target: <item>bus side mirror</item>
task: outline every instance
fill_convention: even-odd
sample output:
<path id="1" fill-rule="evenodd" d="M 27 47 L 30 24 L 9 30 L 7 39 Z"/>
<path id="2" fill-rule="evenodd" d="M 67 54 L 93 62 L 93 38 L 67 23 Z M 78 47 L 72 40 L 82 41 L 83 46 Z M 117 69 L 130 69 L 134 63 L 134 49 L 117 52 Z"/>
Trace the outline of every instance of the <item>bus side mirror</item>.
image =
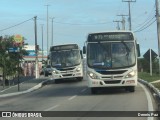
<path id="1" fill-rule="evenodd" d="M 83 46 L 83 54 L 86 54 L 86 46 Z"/>
<path id="2" fill-rule="evenodd" d="M 140 45 L 138 43 L 136 46 L 137 52 L 137 56 L 140 57 Z"/>
<path id="3" fill-rule="evenodd" d="M 82 50 L 80 50 L 81 59 L 83 59 Z"/>
<path id="4" fill-rule="evenodd" d="M 50 59 L 50 56 L 48 54 L 47 59 Z"/>

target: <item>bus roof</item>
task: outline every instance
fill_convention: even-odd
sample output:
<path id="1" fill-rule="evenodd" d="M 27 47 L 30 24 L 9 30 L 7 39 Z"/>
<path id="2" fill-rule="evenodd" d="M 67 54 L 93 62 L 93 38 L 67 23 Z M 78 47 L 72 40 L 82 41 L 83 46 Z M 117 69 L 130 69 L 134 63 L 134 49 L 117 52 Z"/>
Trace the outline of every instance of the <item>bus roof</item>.
<path id="1" fill-rule="evenodd" d="M 116 31 L 109 31 L 103 32 L 105 31 L 101 32 L 89 33 L 87 37 L 87 41 L 90 42 L 105 41 L 129 41 L 134 40 L 134 35 L 132 31 L 128 31 L 118 30 Z"/>
<path id="2" fill-rule="evenodd" d="M 135 34 L 131 31 L 127 30 L 114 30 L 110 31 L 105 31 L 93 32 L 92 32 L 87 35 L 92 34 L 105 33 L 113 33 L 113 32 L 117 33 L 122 32 L 120 33 L 125 32 L 123 33 L 128 32 L 129 32 L 133 34 Z"/>
<path id="3" fill-rule="evenodd" d="M 50 48 L 50 51 L 65 50 L 76 49 L 79 49 L 79 46 L 76 44 L 64 44 L 62 45 L 51 46 Z"/>

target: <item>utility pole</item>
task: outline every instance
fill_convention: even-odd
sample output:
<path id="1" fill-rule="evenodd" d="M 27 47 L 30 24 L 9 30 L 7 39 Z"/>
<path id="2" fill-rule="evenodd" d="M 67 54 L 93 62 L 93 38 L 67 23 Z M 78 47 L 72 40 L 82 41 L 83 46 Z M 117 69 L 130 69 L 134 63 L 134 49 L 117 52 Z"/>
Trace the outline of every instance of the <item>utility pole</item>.
<path id="1" fill-rule="evenodd" d="M 132 25 L 131 16 L 131 12 L 130 3 L 132 2 L 136 2 L 136 0 L 122 0 L 122 2 L 128 2 L 129 12 L 129 28 L 130 32 L 132 29 Z"/>
<path id="2" fill-rule="evenodd" d="M 53 47 L 53 21 L 54 17 L 50 19 L 52 19 L 52 40 L 51 44 Z"/>
<path id="3" fill-rule="evenodd" d="M 39 78 L 39 74 L 38 61 L 38 50 L 37 46 L 38 48 L 37 41 L 37 16 L 34 17 L 34 21 L 35 25 L 34 23 L 35 27 L 35 52 L 36 56 L 35 61 L 35 73 L 36 79 Z"/>
<path id="4" fill-rule="evenodd" d="M 117 20 L 112 22 L 116 22 L 117 24 L 117 30 L 120 30 L 120 26 L 119 23 L 123 21 L 119 21 Z"/>
<path id="5" fill-rule="evenodd" d="M 122 15 L 116 15 L 118 16 L 122 16 L 122 22 L 121 20 L 122 26 L 122 30 L 125 30 L 125 17 L 123 16 L 127 16 L 129 15 L 125 15 L 121 14 Z"/>
<path id="6" fill-rule="evenodd" d="M 48 15 L 49 17 L 48 12 L 48 6 L 51 6 L 47 4 L 48 5 L 44 5 L 47 7 L 47 55 L 49 54 L 49 40 L 48 39 L 49 35 L 48 34 L 49 34 L 48 25 L 49 27 L 48 22 L 48 18 L 49 20 Z"/>
<path id="7" fill-rule="evenodd" d="M 43 46 L 43 23 L 41 26 L 42 34 L 42 63 L 43 61 L 44 52 L 43 51 L 44 51 Z"/>
<path id="8" fill-rule="evenodd" d="M 156 12 L 157 26 L 157 30 L 158 44 L 158 55 L 159 57 L 158 56 L 159 60 L 159 76 L 160 74 L 160 22 L 159 9 L 159 1 L 157 0 L 155 0 L 156 4 Z"/>

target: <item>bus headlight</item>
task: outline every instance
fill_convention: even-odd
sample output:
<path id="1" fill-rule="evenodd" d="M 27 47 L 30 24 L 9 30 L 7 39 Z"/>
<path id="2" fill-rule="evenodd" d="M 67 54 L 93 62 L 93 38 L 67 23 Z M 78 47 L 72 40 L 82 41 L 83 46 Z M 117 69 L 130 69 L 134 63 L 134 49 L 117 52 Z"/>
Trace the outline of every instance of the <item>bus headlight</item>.
<path id="1" fill-rule="evenodd" d="M 76 70 L 78 73 L 81 69 L 82 68 L 77 68 Z"/>
<path id="2" fill-rule="evenodd" d="M 57 74 L 59 73 L 55 70 L 53 70 L 53 74 Z"/>
<path id="3" fill-rule="evenodd" d="M 132 71 L 126 75 L 125 78 L 130 78 L 135 76 L 136 75 L 136 71 Z"/>
<path id="4" fill-rule="evenodd" d="M 88 72 L 88 75 L 93 79 L 97 79 L 98 77 L 95 73 L 91 72 Z"/>

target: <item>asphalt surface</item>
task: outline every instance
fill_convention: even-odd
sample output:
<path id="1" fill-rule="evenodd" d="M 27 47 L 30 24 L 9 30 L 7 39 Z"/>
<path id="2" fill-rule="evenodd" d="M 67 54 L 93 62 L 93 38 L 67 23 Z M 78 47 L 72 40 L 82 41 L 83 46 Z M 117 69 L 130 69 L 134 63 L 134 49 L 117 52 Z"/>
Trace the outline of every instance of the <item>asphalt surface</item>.
<path id="1" fill-rule="evenodd" d="M 87 113 L 87 111 L 147 111 L 154 110 L 154 102 L 150 95 L 150 94 L 146 89 L 141 86 L 143 85 L 138 84 L 134 93 L 128 92 L 122 89 L 108 89 L 100 90 L 98 94 L 94 95 L 91 94 L 90 90 L 87 86 L 87 81 L 83 80 L 82 82 L 74 81 L 75 80 L 68 81 L 64 81 L 58 84 L 55 84 L 53 80 L 48 82 L 47 83 L 47 84 L 40 89 L 29 93 L 16 96 L 12 96 L 1 98 L 0 99 L 0 111 L 42 111 L 46 112 L 55 111 L 86 111 L 86 112 L 83 116 L 73 117 L 63 117 L 63 113 L 59 112 L 60 115 L 61 113 L 61 117 L 56 117 L 34 118 L 24 118 L 27 120 L 37 119 L 44 120 L 98 120 L 152 120 L 157 120 L 150 117 L 115 117 L 84 117 Z M 18 118 L 5 118 L 5 120 L 13 120 Z M 48 79 L 43 79 L 44 81 Z"/>
<path id="2" fill-rule="evenodd" d="M 59 84 L 54 84 L 54 80 L 50 80 L 49 78 L 41 76 L 38 80 L 32 77 L 20 77 L 19 92 L 18 89 L 18 81 L 14 79 L 14 84 L 10 82 L 10 86 L 6 86 L 5 89 L 0 85 L 0 111 L 46 111 L 44 112 L 50 111 L 151 111 L 156 109 L 153 99 L 149 92 L 140 84 L 136 87 L 136 91 L 133 93 L 127 92 L 122 89 L 106 89 L 100 90 L 98 94 L 94 95 L 91 94 L 90 90 L 87 86 L 87 81 L 83 80 L 82 82 L 74 81 L 76 80 L 63 81 Z M 89 120 L 91 119 L 96 120 L 97 118 L 101 120 L 139 120 L 157 120 L 157 118 L 145 117 L 92 117 L 92 115 L 89 117 L 85 117 L 87 112 L 84 115 L 76 117 L 53 117 L 54 119 L 61 120 Z M 48 118 L 37 118 L 40 119 L 51 119 L 53 118 Z M 62 116 L 65 114 L 60 112 Z M 4 118 L 9 120 L 12 118 Z M 32 117 L 28 120 L 33 119 Z"/>

